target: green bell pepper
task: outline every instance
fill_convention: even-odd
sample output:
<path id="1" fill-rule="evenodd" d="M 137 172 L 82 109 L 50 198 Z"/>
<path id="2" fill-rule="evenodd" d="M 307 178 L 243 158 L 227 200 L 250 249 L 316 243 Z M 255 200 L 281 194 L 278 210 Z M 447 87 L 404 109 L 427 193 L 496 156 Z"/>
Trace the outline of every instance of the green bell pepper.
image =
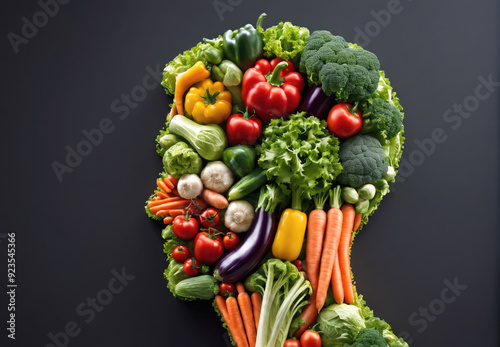
<path id="1" fill-rule="evenodd" d="M 255 168 L 256 153 L 255 149 L 251 146 L 247 145 L 236 145 L 236 146 L 225 149 L 222 155 L 223 162 L 239 177 L 243 177 L 251 172 Z"/>
<path id="2" fill-rule="evenodd" d="M 250 24 L 248 24 L 243 27 L 234 31 L 228 29 L 223 36 L 223 49 L 225 57 L 238 65 L 242 70 L 246 70 L 254 65 L 255 62 L 262 56 L 263 50 L 263 42 L 260 33 Z M 258 18 L 257 27 L 261 27 L 262 20 L 268 15 L 264 13 Z"/>
<path id="3" fill-rule="evenodd" d="M 232 100 L 233 104 L 243 103 L 241 95 L 241 85 L 243 74 L 241 70 L 236 64 L 229 60 L 224 60 L 217 66 L 213 66 L 211 72 L 214 79 L 223 83 L 232 96 Z"/>
<path id="4" fill-rule="evenodd" d="M 212 76 L 216 80 L 222 82 L 226 87 L 231 86 L 235 86 L 240 85 L 242 81 L 243 73 L 239 67 L 236 64 L 229 60 L 223 60 L 220 64 L 212 67 Z"/>

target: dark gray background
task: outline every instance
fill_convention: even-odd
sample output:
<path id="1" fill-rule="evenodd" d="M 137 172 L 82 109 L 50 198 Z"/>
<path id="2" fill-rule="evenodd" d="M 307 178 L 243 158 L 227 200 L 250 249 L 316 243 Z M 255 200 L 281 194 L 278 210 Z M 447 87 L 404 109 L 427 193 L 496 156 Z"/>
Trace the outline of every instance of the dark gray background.
<path id="1" fill-rule="evenodd" d="M 147 67 L 161 67 L 181 51 L 191 48 L 204 37 L 213 37 L 256 20 L 260 12 L 268 12 L 265 27 L 287 20 L 312 30 L 327 29 L 354 42 L 357 26 L 361 30 L 376 17 L 370 11 L 386 10 L 390 1 L 302 1 L 221 0 L 235 5 L 220 19 L 212 1 L 153 1 L 130 2 L 116 1 L 73 1 L 60 6 L 58 13 L 15 53 L 6 36 L 10 31 L 20 35 L 23 15 L 30 19 L 41 7 L 34 1 L 8 2 L 1 11 L 2 89 L 0 107 L 3 118 L 0 145 L 3 158 L 0 233 L 17 232 L 17 327 L 15 344 L 6 339 L 7 299 L 3 293 L 0 306 L 1 340 L 17 346 L 44 346 L 50 343 L 48 334 L 62 331 L 69 320 L 78 323 L 80 335 L 70 338 L 68 346 L 225 346 L 223 331 L 209 303 L 186 303 L 173 299 L 161 274 L 166 265 L 160 235 L 161 225 L 150 221 L 143 211 L 143 203 L 154 187 L 154 180 L 162 165 L 153 144 L 171 101 L 158 86 L 122 120 L 110 107 L 113 101 L 142 83 Z M 494 1 L 448 1 L 432 2 L 401 0 L 402 10 L 374 35 L 375 26 L 367 26 L 374 34 L 366 48 L 377 54 L 405 108 L 406 143 L 404 157 L 414 168 L 406 167 L 404 183 L 400 181 L 356 241 L 351 258 L 358 289 L 376 314 L 389 322 L 397 333 L 407 333 L 413 346 L 498 346 L 498 313 L 497 229 L 498 89 L 478 105 L 456 130 L 442 118 L 446 110 L 474 95 L 479 75 L 498 82 L 498 4 Z M 81 130 L 97 128 L 102 118 L 111 118 L 115 129 L 60 183 L 51 167 L 52 161 L 65 162 L 66 146 L 74 148 L 84 137 Z M 136 277 L 88 324 L 75 312 L 78 305 L 108 286 L 113 268 Z M 432 154 L 419 157 L 417 142 L 430 138 L 435 128 L 442 128 L 447 140 L 436 145 Z M 466 287 L 454 301 L 441 307 L 439 301 L 446 281 L 455 281 Z M 439 312 L 426 327 L 411 320 L 412 314 L 432 304 Z M 6 239 L 0 239 L 0 292 L 4 293 L 6 274 Z"/>

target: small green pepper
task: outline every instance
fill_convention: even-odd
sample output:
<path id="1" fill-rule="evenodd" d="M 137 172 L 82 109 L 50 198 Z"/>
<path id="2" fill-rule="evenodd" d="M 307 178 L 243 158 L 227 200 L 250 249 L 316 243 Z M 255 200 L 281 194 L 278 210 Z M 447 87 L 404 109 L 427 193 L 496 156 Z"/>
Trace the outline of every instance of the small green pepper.
<path id="1" fill-rule="evenodd" d="M 260 33 L 250 24 L 248 24 L 243 27 L 234 31 L 228 29 L 223 36 L 223 46 L 224 56 L 228 59 L 236 63 L 242 70 L 246 70 L 254 65 L 255 62 L 262 56 L 263 50 L 263 43 Z M 266 16 L 266 14 L 262 14 L 258 19 L 257 24 L 257 28 L 261 27 L 261 23 Z"/>
<path id="2" fill-rule="evenodd" d="M 222 155 L 223 162 L 239 177 L 243 177 L 248 174 L 253 170 L 255 165 L 256 155 L 255 149 L 251 146 L 247 145 L 236 145 L 236 146 L 225 149 Z"/>

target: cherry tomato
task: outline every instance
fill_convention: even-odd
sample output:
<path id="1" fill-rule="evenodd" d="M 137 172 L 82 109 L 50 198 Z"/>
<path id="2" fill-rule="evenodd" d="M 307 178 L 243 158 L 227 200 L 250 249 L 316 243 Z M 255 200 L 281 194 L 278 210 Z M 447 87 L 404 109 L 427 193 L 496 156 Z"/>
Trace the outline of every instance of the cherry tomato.
<path id="1" fill-rule="evenodd" d="M 302 347 L 301 342 L 299 340 L 295 339 L 287 339 L 283 347 Z"/>
<path id="2" fill-rule="evenodd" d="M 199 262 L 193 258 L 189 258 L 187 259 L 186 259 L 183 265 L 183 269 L 185 273 L 189 276 L 194 276 L 198 275 L 199 271 L 199 269 L 201 266 Z M 194 264 L 193 262 L 194 260 Z"/>
<path id="3" fill-rule="evenodd" d="M 262 130 L 262 124 L 260 120 L 257 116 L 250 116 L 247 111 L 244 114 L 240 113 L 236 113 L 231 115 L 228 120 L 226 124 L 226 131 L 228 139 L 230 146 L 234 146 L 240 144 L 248 145 L 252 145 L 256 142 L 260 135 Z"/>
<path id="4" fill-rule="evenodd" d="M 200 222 L 203 227 L 208 228 L 218 227 L 220 222 L 220 215 L 218 210 L 214 208 L 208 208 L 202 212 L 200 216 Z"/>
<path id="5" fill-rule="evenodd" d="M 199 198 L 195 198 L 197 199 L 192 199 L 190 204 L 188 205 L 187 210 L 191 215 L 198 215 L 204 210 L 207 208 L 207 204 L 201 199 Z"/>
<path id="6" fill-rule="evenodd" d="M 219 258 L 224 254 L 224 248 L 222 242 L 218 239 L 216 235 L 205 232 L 201 232 L 196 235 L 194 246 L 194 258 L 204 264 L 211 265 L 215 264 Z"/>
<path id="7" fill-rule="evenodd" d="M 302 347 L 321 347 L 322 341 L 320 336 L 319 333 L 313 330 L 309 329 L 304 332 L 301 336 L 300 341 L 302 345 Z"/>
<path id="8" fill-rule="evenodd" d="M 300 260 L 296 260 L 292 262 L 293 265 L 297 267 L 298 271 L 303 271 L 303 266 L 301 261 Z"/>
<path id="9" fill-rule="evenodd" d="M 347 103 L 339 103 L 332 108 L 329 112 L 327 119 L 327 124 L 330 132 L 334 135 L 341 138 L 347 138 L 352 136 L 359 132 L 362 127 L 362 112 L 358 109 L 356 110 L 356 114 L 351 113 L 353 106 Z"/>
<path id="10" fill-rule="evenodd" d="M 232 232 L 227 232 L 223 239 L 223 243 L 224 247 L 228 250 L 233 250 L 239 243 L 239 238 L 236 234 Z"/>
<path id="11" fill-rule="evenodd" d="M 175 235 L 182 240 L 187 240 L 191 239 L 196 236 L 199 230 L 199 226 L 196 219 L 186 214 L 187 215 L 182 215 L 176 216 L 173 222 L 172 226 L 172 230 Z"/>
<path id="12" fill-rule="evenodd" d="M 220 285 L 220 295 L 225 296 L 223 297 L 230 296 L 237 297 L 237 292 L 235 287 L 233 284 L 229 283 L 222 282 Z"/>
<path id="13" fill-rule="evenodd" d="M 188 247 L 183 245 L 178 245 L 173 249 L 172 256 L 175 261 L 179 262 L 183 262 L 188 258 L 190 257 L 191 253 Z"/>

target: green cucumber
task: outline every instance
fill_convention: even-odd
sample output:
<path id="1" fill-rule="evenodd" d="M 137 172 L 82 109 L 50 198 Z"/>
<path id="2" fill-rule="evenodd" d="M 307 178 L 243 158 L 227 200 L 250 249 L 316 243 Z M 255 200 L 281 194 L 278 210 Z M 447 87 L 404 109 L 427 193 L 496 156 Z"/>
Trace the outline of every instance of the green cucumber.
<path id="1" fill-rule="evenodd" d="M 228 193 L 228 201 L 239 200 L 253 192 L 258 189 L 267 182 L 267 177 L 263 169 L 259 168 L 257 168 L 242 178 L 234 185 L 230 189 Z"/>

